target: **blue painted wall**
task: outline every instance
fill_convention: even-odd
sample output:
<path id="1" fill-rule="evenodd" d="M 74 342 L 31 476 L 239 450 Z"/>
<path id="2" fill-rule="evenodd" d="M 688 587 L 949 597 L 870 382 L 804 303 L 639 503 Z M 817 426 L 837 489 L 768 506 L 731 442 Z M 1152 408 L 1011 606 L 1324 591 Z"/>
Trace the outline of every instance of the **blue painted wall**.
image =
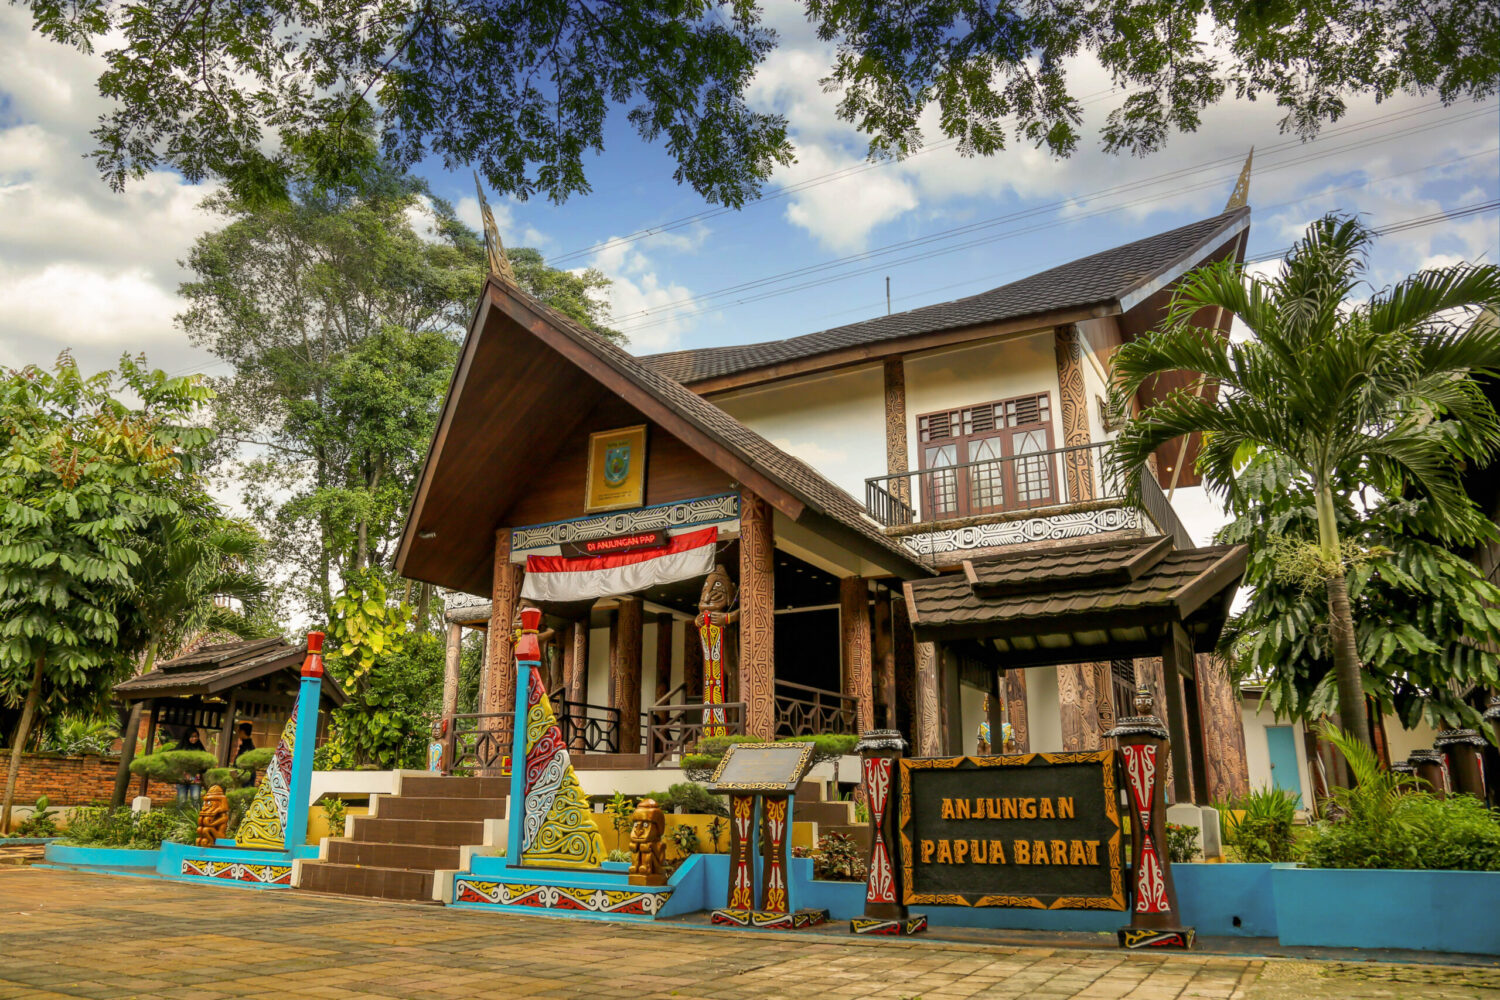
<path id="1" fill-rule="evenodd" d="M 1324 870 L 1278 865 L 1271 874 L 1277 931 L 1282 944 L 1334 947 L 1396 948 L 1500 955 L 1500 872 Z"/>
<path id="2" fill-rule="evenodd" d="M 74 846 L 52 843 L 45 847 L 44 858 L 49 863 L 113 867 L 156 868 L 160 853 L 157 849 L 132 849 Z"/>

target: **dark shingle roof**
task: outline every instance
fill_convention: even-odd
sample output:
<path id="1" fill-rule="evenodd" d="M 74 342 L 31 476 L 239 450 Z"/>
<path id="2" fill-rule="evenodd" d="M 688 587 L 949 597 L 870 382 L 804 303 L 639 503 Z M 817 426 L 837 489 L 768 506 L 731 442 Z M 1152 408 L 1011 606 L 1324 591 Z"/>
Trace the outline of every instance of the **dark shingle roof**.
<path id="1" fill-rule="evenodd" d="M 653 370 L 687 384 L 856 346 L 981 324 L 990 324 L 1058 310 L 1114 302 L 1146 283 L 1196 249 L 1209 248 L 1215 237 L 1250 211 L 1242 208 L 1083 258 L 973 296 L 791 338 L 744 345 L 678 351 L 649 356 L 641 359 Z"/>
<path id="2" fill-rule="evenodd" d="M 681 383 L 646 364 L 575 321 L 512 285 L 498 283 L 505 293 L 521 301 L 528 308 L 547 317 L 553 327 L 573 339 L 622 376 L 646 390 L 683 418 L 738 455 L 740 459 L 782 486 L 817 513 L 821 513 L 899 558 L 902 564 L 930 574 L 902 545 L 883 534 L 854 497 L 799 459 L 783 451 L 713 403 L 688 390 Z"/>
<path id="3" fill-rule="evenodd" d="M 965 563 L 965 574 L 974 592 L 984 598 L 1052 590 L 1065 583 L 1093 586 L 1124 584 L 1131 582 L 1154 566 L 1172 550 L 1172 539 L 1167 536 L 1100 544 L 1095 541 Z"/>
<path id="4" fill-rule="evenodd" d="M 163 662 L 150 672 L 134 677 L 114 686 L 115 694 L 127 701 L 165 697 L 190 697 L 194 695 L 219 694 L 279 671 L 299 672 L 306 648 L 278 638 L 221 644 L 204 648 L 186 656 Z M 322 696 L 341 705 L 346 698 L 337 682 L 325 673 L 322 684 Z"/>
<path id="5" fill-rule="evenodd" d="M 1091 628 L 1109 627 L 1104 620 L 1113 618 L 1121 627 L 1190 616 L 1211 596 L 1236 583 L 1242 573 L 1247 549 L 1243 546 L 1217 546 L 1171 552 L 1130 582 L 1099 585 L 1063 578 L 1046 590 L 989 597 L 979 596 L 965 574 L 952 574 L 908 584 L 915 607 L 911 619 L 923 630 L 983 623 L 997 634 L 1047 633 L 1064 632 L 1086 620 Z M 1046 552 L 1039 556 L 1034 570 L 1040 583 L 1047 578 Z"/>

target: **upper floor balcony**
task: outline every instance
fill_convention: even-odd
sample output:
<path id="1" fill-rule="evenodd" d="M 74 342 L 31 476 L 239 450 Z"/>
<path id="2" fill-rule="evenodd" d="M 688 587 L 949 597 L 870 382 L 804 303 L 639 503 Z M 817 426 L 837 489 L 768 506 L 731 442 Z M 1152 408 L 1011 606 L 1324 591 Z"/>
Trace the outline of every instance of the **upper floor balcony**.
<path id="1" fill-rule="evenodd" d="M 868 515 L 917 555 L 936 564 L 1018 544 L 1038 544 L 1093 535 L 1171 535 L 1179 548 L 1191 547 L 1191 540 L 1150 470 L 1141 476 L 1140 498 L 1130 500 L 1123 476 L 1106 461 L 1108 441 L 942 465 L 902 474 L 871 477 L 866 480 L 865 503 Z"/>

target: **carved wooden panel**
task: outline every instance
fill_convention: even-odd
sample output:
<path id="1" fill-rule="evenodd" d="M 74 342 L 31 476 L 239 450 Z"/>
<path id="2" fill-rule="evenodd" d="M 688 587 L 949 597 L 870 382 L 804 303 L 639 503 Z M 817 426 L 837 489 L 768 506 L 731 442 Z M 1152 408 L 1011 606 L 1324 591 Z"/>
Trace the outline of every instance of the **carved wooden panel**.
<path id="1" fill-rule="evenodd" d="M 1113 749 L 1114 740 L 1102 736 L 1116 725 L 1116 716 L 1114 690 L 1114 682 L 1110 663 L 1106 661 L 1093 664 L 1095 712 L 1098 735 L 1098 749 Z"/>
<path id="2" fill-rule="evenodd" d="M 916 642 L 915 646 L 916 676 L 915 744 L 918 756 L 935 756 L 941 753 L 942 739 L 939 697 L 938 657 L 940 653 L 933 642 Z"/>
<path id="3" fill-rule="evenodd" d="M 774 602 L 773 531 L 770 508 L 764 499 L 746 490 L 742 492 L 739 599 L 741 607 L 740 630 L 739 699 L 747 704 L 747 733 L 767 739 L 772 739 L 775 722 L 774 689 Z"/>
<path id="4" fill-rule="evenodd" d="M 460 681 L 460 674 L 462 654 L 462 634 L 463 628 L 460 624 L 454 623 L 448 626 L 442 697 L 442 714 L 445 718 L 451 716 L 456 712 Z M 222 744 L 227 755 L 228 740 Z M 226 714 L 232 714 L 234 708 L 226 709 Z"/>
<path id="5" fill-rule="evenodd" d="M 839 580 L 841 647 L 843 694 L 857 699 L 857 718 L 858 732 L 862 733 L 874 729 L 874 695 L 872 684 L 871 640 L 867 585 L 863 577 L 848 577 Z"/>
<path id="6" fill-rule="evenodd" d="M 503 527 L 495 532 L 495 539 L 490 626 L 487 638 L 489 667 L 486 686 L 482 694 L 481 713 L 506 712 L 514 711 L 516 680 L 512 626 L 516 611 L 524 568 L 510 562 L 511 531 Z"/>
<path id="7" fill-rule="evenodd" d="M 1004 685 L 1006 705 L 1005 709 L 1007 721 L 1011 723 L 1015 753 L 1029 753 L 1029 732 L 1027 706 L 1026 678 L 1023 670 L 1008 670 L 1004 676 Z"/>
<path id="8" fill-rule="evenodd" d="M 1083 373 L 1083 345 L 1076 328 L 1070 325 L 1056 328 L 1055 343 L 1060 393 L 1060 414 L 1062 423 L 1064 447 L 1090 444 L 1087 394 Z M 1088 451 L 1064 455 L 1063 461 L 1067 495 L 1072 500 L 1088 500 L 1094 497 L 1093 471 Z"/>
<path id="9" fill-rule="evenodd" d="M 1208 790 L 1212 799 L 1217 801 L 1246 794 L 1249 790 L 1248 768 L 1240 704 L 1226 664 L 1218 657 L 1211 654 L 1197 654 L 1196 661 L 1201 718 L 1203 723 Z"/>
<path id="10" fill-rule="evenodd" d="M 906 414 L 906 395 L 903 358 L 899 357 L 886 358 L 883 368 L 884 382 L 885 431 L 888 474 L 893 476 L 909 471 L 909 451 Z M 910 504 L 910 479 L 903 478 L 890 483 L 890 492 L 896 497 Z"/>
<path id="11" fill-rule="evenodd" d="M 587 701 L 589 645 L 589 619 L 585 617 L 571 626 L 569 633 L 571 652 L 571 670 L 567 672 L 568 700 L 578 703 L 583 703 Z"/>
<path id="12" fill-rule="evenodd" d="M 643 602 L 638 598 L 625 598 L 619 604 L 616 646 L 616 682 L 612 706 L 620 711 L 619 736 L 619 753 L 639 753 L 641 740 L 640 723 L 642 683 L 643 624 Z"/>

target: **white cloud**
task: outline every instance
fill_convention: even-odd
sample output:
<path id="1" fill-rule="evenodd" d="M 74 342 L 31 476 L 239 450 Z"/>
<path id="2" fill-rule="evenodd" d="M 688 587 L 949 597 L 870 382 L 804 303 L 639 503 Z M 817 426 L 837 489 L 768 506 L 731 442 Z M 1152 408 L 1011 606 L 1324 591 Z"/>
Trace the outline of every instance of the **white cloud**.
<path id="1" fill-rule="evenodd" d="M 692 293 L 685 287 L 658 275 L 656 267 L 643 250 L 648 241 L 633 243 L 618 242 L 620 237 L 612 236 L 601 243 L 609 244 L 592 256 L 588 263 L 613 281 L 605 294 L 611 313 L 611 324 L 618 328 L 627 328 L 629 339 L 628 349 L 634 354 L 649 354 L 673 349 L 678 345 L 681 333 L 691 325 L 692 317 L 688 314 L 674 311 L 667 313 L 665 320 L 652 315 L 641 328 L 628 329 L 632 320 L 640 318 L 650 310 L 691 298 Z"/>

